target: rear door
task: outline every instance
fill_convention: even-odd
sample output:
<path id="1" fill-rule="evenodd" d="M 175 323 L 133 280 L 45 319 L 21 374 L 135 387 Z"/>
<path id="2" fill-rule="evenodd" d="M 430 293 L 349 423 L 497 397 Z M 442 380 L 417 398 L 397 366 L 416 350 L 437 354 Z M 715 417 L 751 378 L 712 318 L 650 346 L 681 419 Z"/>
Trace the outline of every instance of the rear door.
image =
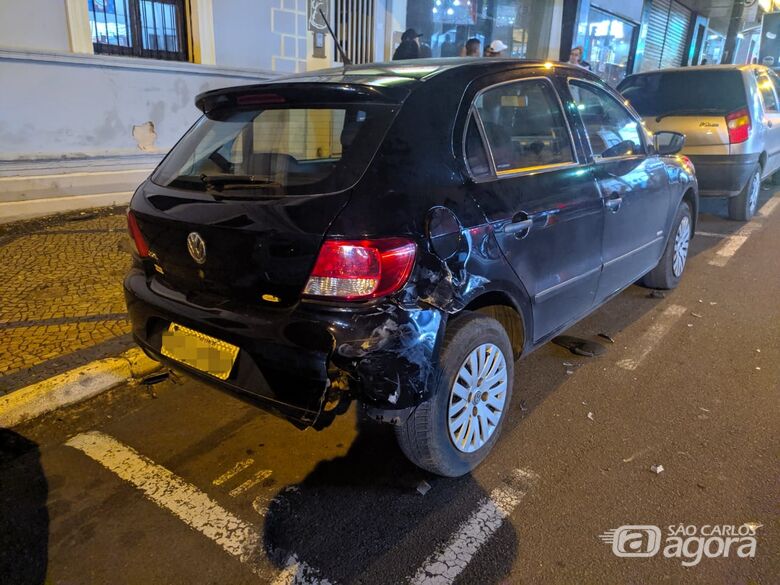
<path id="1" fill-rule="evenodd" d="M 532 303 L 534 341 L 538 340 L 565 326 L 591 309 L 598 285 L 601 262 L 601 237 L 603 226 L 603 211 L 598 191 L 589 169 L 578 160 L 572 136 L 556 90 L 549 78 L 532 76 L 525 78 L 484 80 L 473 100 L 467 144 L 479 144 L 478 132 L 484 139 L 488 149 L 488 164 L 481 162 L 479 157 L 470 156 L 472 172 L 478 178 L 473 194 L 494 228 L 501 249 L 527 291 Z"/>
<path id="2" fill-rule="evenodd" d="M 767 158 L 764 176 L 771 174 L 780 168 L 780 105 L 777 74 L 768 69 L 756 69 L 756 81 L 763 104 L 762 122 L 765 129 L 765 141 L 764 148 L 767 153 Z"/>
<path id="3" fill-rule="evenodd" d="M 604 265 L 596 300 L 601 301 L 633 282 L 654 267 L 660 257 L 665 241 L 665 230 L 669 215 L 670 195 L 668 180 L 663 162 L 656 156 L 648 156 L 644 133 L 638 120 L 618 99 L 600 85 L 586 80 L 569 79 L 569 88 L 580 119 L 587 135 L 593 158 L 593 169 L 606 210 L 604 223 L 603 256 Z"/>

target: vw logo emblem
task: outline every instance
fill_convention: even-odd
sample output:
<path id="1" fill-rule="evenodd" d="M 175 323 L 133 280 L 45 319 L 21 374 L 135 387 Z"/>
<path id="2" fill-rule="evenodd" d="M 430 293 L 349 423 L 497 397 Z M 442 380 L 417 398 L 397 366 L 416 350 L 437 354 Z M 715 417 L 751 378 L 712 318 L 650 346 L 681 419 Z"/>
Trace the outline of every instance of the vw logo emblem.
<path id="1" fill-rule="evenodd" d="M 191 232 L 187 237 L 187 248 L 192 259 L 198 264 L 204 264 L 206 260 L 206 245 L 204 240 L 201 235 L 196 232 Z"/>

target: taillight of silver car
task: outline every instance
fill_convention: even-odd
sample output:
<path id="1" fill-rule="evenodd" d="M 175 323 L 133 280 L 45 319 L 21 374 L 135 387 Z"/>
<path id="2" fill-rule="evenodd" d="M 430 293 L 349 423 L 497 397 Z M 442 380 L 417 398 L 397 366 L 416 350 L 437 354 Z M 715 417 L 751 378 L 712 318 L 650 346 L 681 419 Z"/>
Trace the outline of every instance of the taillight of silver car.
<path id="1" fill-rule="evenodd" d="M 742 108 L 726 115 L 727 126 L 729 137 L 730 144 L 738 144 L 747 141 L 752 127 L 749 110 L 745 108 Z"/>
<path id="2" fill-rule="evenodd" d="M 310 297 L 352 301 L 382 297 L 397 291 L 407 282 L 414 264 L 416 246 L 413 241 L 402 238 L 384 238 L 369 240 L 327 240 L 323 243 L 314 267 L 303 292 L 304 296 Z"/>

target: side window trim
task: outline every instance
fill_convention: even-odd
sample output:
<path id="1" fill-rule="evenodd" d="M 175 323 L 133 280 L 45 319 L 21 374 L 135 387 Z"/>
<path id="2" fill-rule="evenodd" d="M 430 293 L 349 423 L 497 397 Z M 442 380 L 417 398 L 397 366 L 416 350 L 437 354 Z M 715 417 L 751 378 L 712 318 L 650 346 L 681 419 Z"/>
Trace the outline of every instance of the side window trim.
<path id="1" fill-rule="evenodd" d="M 465 161 L 465 143 L 469 119 L 474 116 L 488 157 L 492 175 L 476 177 L 469 171 L 470 175 L 477 181 L 482 181 L 520 176 L 526 174 L 551 171 L 563 168 L 581 165 L 576 149 L 571 127 L 565 113 L 562 100 L 555 86 L 549 78 L 542 76 L 533 76 L 531 77 L 522 77 L 504 81 L 487 86 L 478 91 L 472 100 L 469 110 L 469 116 L 466 121 L 463 152 Z M 542 80 L 548 84 L 555 97 L 559 112 L 567 130 L 570 148 L 573 160 L 569 162 L 517 168 L 497 171 L 493 154 L 492 148 L 487 138 L 482 119 L 476 106 L 476 100 L 484 93 L 501 86 L 528 81 L 537 81 Z"/>
<path id="2" fill-rule="evenodd" d="M 764 113 L 776 113 L 780 112 L 780 100 L 777 92 L 775 88 L 775 84 L 768 72 L 758 69 L 757 68 L 755 77 L 758 91 L 764 111 Z M 764 93 L 761 88 L 762 76 L 770 83 L 768 89 L 774 97 L 775 103 L 773 108 L 769 108 L 764 97 Z"/>
<path id="3" fill-rule="evenodd" d="M 469 113 L 466 120 L 465 131 L 463 134 L 463 156 L 470 176 L 476 180 L 485 180 L 494 179 L 497 175 L 495 163 L 491 147 L 487 139 L 483 124 L 478 112 L 472 103 L 469 109 Z M 469 165 L 466 146 L 467 142 L 470 123 L 472 119 L 474 119 L 488 162 L 490 172 L 485 175 L 477 175 L 473 173 Z"/>
<path id="4" fill-rule="evenodd" d="M 617 157 L 604 158 L 600 154 L 596 154 L 593 150 L 590 138 L 587 131 L 584 132 L 590 154 L 594 163 L 598 164 L 602 162 L 611 162 L 623 160 L 628 160 L 646 157 L 650 157 L 648 146 L 643 124 L 641 120 L 636 118 L 632 111 L 627 108 L 615 97 L 597 83 L 583 78 L 571 77 L 566 77 L 566 83 L 573 101 L 574 96 L 572 92 L 572 82 L 576 82 L 593 86 L 605 93 L 622 108 L 623 108 L 632 120 L 637 123 L 642 130 L 639 134 L 644 152 L 637 154 L 624 155 Z M 576 114 L 581 125 L 584 129 L 584 123 L 578 109 Z"/>

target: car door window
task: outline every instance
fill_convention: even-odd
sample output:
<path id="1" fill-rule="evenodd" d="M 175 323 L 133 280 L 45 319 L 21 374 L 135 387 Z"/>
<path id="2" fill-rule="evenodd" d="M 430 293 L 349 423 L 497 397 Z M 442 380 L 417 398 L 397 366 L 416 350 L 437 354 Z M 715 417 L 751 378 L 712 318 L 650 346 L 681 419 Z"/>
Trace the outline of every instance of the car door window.
<path id="1" fill-rule="evenodd" d="M 535 79 L 514 82 L 497 86 L 481 93 L 475 100 L 475 106 L 481 119 L 498 174 L 506 174 L 542 166 L 570 163 L 575 162 L 569 131 L 554 89 L 546 79 Z"/>
<path id="2" fill-rule="evenodd" d="M 465 148 L 466 160 L 469 170 L 474 177 L 478 177 L 487 175 L 491 172 L 487 155 L 483 141 L 478 129 L 475 117 L 472 114 L 469 118 L 465 143 Z"/>
<path id="3" fill-rule="evenodd" d="M 608 158 L 644 153 L 644 147 L 641 137 L 642 131 L 639 123 L 620 102 L 604 90 L 592 84 L 576 81 L 570 81 L 570 89 L 580 117 L 586 129 L 593 155 L 597 157 Z"/>
<path id="4" fill-rule="evenodd" d="M 757 75 L 757 84 L 763 100 L 765 110 L 769 112 L 778 112 L 778 103 L 773 82 L 767 74 L 762 72 Z"/>

